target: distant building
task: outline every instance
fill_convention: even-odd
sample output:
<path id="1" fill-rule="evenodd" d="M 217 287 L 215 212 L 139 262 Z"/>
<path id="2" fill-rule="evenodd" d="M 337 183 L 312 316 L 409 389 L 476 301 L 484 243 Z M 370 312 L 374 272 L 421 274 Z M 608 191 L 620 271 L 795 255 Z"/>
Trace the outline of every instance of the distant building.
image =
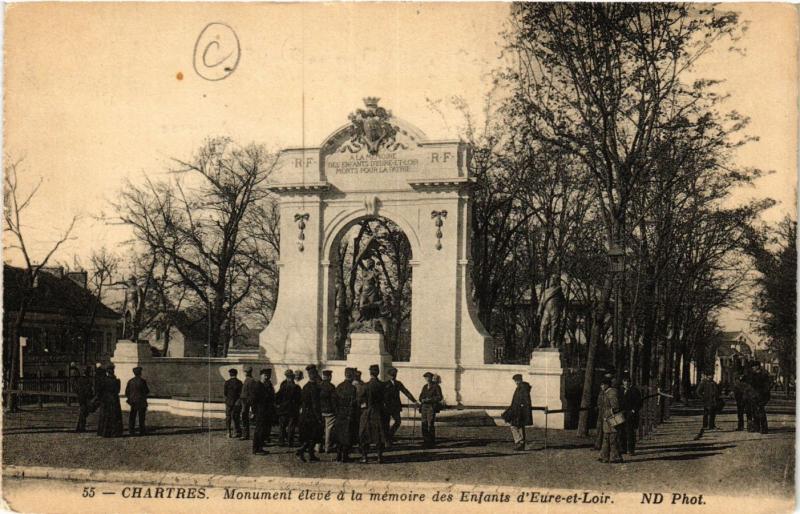
<path id="1" fill-rule="evenodd" d="M 147 340 L 158 355 L 166 357 L 200 357 L 208 355 L 208 324 L 206 316 L 193 320 L 184 310 L 172 314 L 172 320 L 170 324 L 168 334 L 164 329 L 163 317 L 141 332 L 138 337 L 143 340 Z"/>
<path id="2" fill-rule="evenodd" d="M 118 335 L 120 315 L 104 304 L 86 288 L 87 275 L 83 272 L 65 274 L 61 268 L 43 268 L 30 292 L 31 297 L 19 336 L 28 338 L 22 351 L 23 376 L 32 376 L 40 372 L 44 376 L 66 376 L 70 363 L 80 364 L 83 359 L 83 344 L 88 330 L 89 336 L 86 351 L 86 364 L 109 362 L 115 348 Z M 12 344 L 20 344 L 11 340 L 12 329 L 23 301 L 25 270 L 4 264 L 3 295 L 3 347 L 5 355 L 11 355 Z M 93 310 L 95 315 L 93 324 L 91 320 Z"/>
<path id="3" fill-rule="evenodd" d="M 734 382 L 736 374 L 742 371 L 747 362 L 753 359 L 754 354 L 752 350 L 756 347 L 756 343 L 745 331 L 729 331 L 723 333 L 716 354 L 714 379 L 724 388 L 731 388 Z"/>
<path id="4" fill-rule="evenodd" d="M 755 350 L 754 359 L 761 363 L 763 367 L 771 376 L 776 377 L 780 376 L 780 363 L 777 354 L 769 350 L 764 349 Z"/>

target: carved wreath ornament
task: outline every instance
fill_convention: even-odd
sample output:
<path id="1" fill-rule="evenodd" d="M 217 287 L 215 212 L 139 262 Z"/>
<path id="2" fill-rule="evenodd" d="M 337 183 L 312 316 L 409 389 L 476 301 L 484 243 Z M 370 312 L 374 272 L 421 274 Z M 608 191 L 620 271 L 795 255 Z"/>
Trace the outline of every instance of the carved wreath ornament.
<path id="1" fill-rule="evenodd" d="M 433 210 L 431 213 L 431 218 L 435 220 L 435 225 L 437 228 L 436 235 L 437 241 L 435 247 L 438 251 L 442 249 L 441 238 L 442 240 L 443 234 L 441 228 L 443 225 L 443 219 L 447 217 L 447 211 L 443 210 L 439 211 Z"/>
<path id="2" fill-rule="evenodd" d="M 390 122 L 391 112 L 377 105 L 380 99 L 376 97 L 368 97 L 363 99 L 367 109 L 358 109 L 348 116 L 351 123 L 350 130 L 350 140 L 340 148 L 340 152 L 348 151 L 355 154 L 366 147 L 370 155 L 377 155 L 380 148 L 387 148 L 390 152 L 401 148 L 406 149 L 406 145 L 396 141 L 397 129 Z"/>
<path id="3" fill-rule="evenodd" d="M 304 244 L 305 236 L 304 231 L 306 227 L 306 221 L 308 221 L 310 217 L 308 213 L 304 213 L 300 214 L 295 214 L 294 219 L 298 226 L 299 231 L 297 245 L 300 252 L 304 252 Z"/>

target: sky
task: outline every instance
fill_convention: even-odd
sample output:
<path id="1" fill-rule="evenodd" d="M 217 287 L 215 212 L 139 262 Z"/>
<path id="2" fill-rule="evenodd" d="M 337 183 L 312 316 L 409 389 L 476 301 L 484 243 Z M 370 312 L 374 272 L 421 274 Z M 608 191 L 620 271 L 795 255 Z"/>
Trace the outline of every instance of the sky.
<path id="1" fill-rule="evenodd" d="M 74 215 L 82 216 L 71 240 L 54 258 L 69 263 L 77 254 L 85 264 L 91 251 L 104 245 L 117 252 L 130 235 L 126 227 L 115 224 L 112 204 L 124 181 L 163 176 L 170 168 L 172 158 L 188 158 L 207 136 L 228 135 L 238 142 L 259 142 L 273 149 L 317 145 L 342 124 L 365 96 L 379 96 L 383 106 L 422 129 L 431 139 L 456 137 L 460 117 L 450 108 L 438 114 L 427 103 L 461 96 L 475 113 L 480 113 L 492 70 L 497 66 L 508 5 L 503 3 L 439 4 L 123 4 L 29 3 L 6 6 L 5 53 L 4 151 L 6 159 L 21 160 L 20 183 L 23 190 L 43 178 L 41 189 L 25 216 L 25 231 L 34 255 L 39 257 Z M 750 23 L 739 55 L 721 47 L 699 63 L 697 75 L 725 80 L 723 90 L 731 94 L 728 106 L 751 117 L 750 133 L 762 138 L 738 152 L 737 164 L 775 171 L 759 180 L 756 187 L 738 191 L 733 201 L 770 196 L 780 203 L 764 215 L 770 222 L 795 209 L 797 156 L 796 8 L 772 4 L 730 5 Z M 195 72 L 195 45 L 206 24 L 224 21 L 239 38 L 239 61 L 231 73 L 222 80 L 208 81 Z M 743 328 L 746 315 L 738 311 L 724 314 L 727 328 Z M 211 45 L 208 61 L 227 56 Z M 19 263 L 19 255 L 5 254 L 6 262 Z"/>

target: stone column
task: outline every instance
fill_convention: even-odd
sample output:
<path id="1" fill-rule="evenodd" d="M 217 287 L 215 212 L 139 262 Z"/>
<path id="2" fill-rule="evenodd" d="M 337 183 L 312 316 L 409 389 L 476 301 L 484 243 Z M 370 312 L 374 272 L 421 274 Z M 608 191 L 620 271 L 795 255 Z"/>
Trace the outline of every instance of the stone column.
<path id="1" fill-rule="evenodd" d="M 383 337 L 381 333 L 361 333 L 355 332 L 350 334 L 350 350 L 347 356 L 347 367 L 357 368 L 362 374 L 362 379 L 365 383 L 369 381 L 369 366 L 375 364 L 380 366 L 379 380 L 387 380 L 387 370 L 392 364 L 392 355 L 385 351 Z"/>
<path id="2" fill-rule="evenodd" d="M 536 407 L 546 407 L 550 410 L 561 410 L 566 404 L 564 400 L 564 382 L 560 351 L 556 348 L 541 348 L 533 351 L 530 363 L 530 381 L 532 388 L 532 405 Z M 565 417 L 563 413 L 548 415 L 547 420 L 548 428 L 554 428 L 563 429 Z M 545 426 L 545 412 L 536 409 L 533 413 L 533 420 L 534 426 L 541 427 Z"/>

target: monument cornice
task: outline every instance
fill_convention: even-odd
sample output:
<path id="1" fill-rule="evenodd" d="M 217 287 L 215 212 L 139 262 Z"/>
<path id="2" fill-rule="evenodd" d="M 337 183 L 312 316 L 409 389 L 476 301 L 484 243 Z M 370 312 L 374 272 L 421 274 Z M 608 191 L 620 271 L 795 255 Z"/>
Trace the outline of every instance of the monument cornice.
<path id="1" fill-rule="evenodd" d="M 314 193 L 328 191 L 331 187 L 330 183 L 326 181 L 319 181 L 315 182 L 287 183 L 267 185 L 267 189 L 277 192 L 308 193 Z"/>
<path id="2" fill-rule="evenodd" d="M 436 190 L 458 188 L 464 186 L 471 186 L 475 184 L 475 180 L 468 177 L 448 177 L 444 178 L 420 178 L 410 179 L 406 182 L 415 190 Z"/>

